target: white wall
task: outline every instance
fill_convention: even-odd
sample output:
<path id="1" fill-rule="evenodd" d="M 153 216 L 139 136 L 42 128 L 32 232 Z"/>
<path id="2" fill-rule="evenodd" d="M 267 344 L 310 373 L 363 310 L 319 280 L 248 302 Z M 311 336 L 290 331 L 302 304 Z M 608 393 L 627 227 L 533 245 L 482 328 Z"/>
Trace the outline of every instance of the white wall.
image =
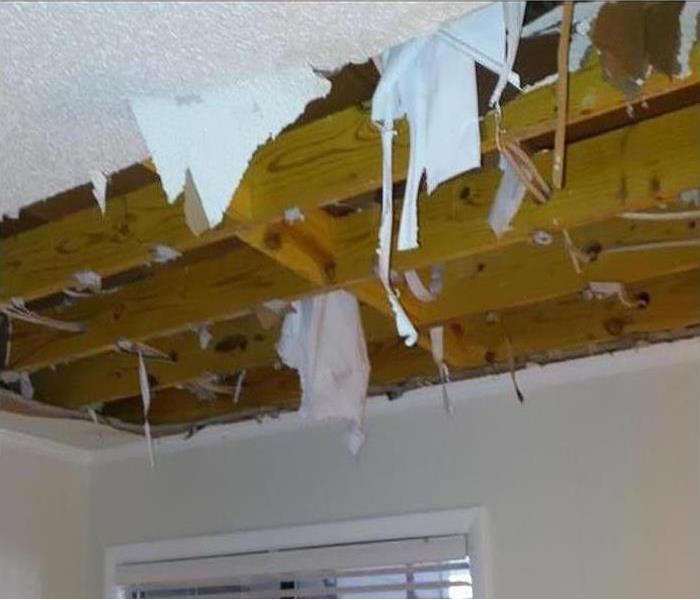
<path id="1" fill-rule="evenodd" d="M 368 441 L 357 461 L 343 447 L 340 427 L 324 426 L 300 429 L 265 424 L 276 434 L 225 440 L 216 445 L 159 453 L 157 470 L 148 469 L 144 455 L 93 466 L 91 477 L 91 549 L 88 568 L 88 591 L 100 595 L 104 547 L 132 542 L 446 508 L 485 506 L 488 511 L 495 593 L 502 596 L 700 596 L 700 381 L 697 341 L 669 349 L 656 347 L 640 353 L 590 359 L 576 365 L 558 365 L 520 375 L 527 402 L 519 406 L 505 378 L 492 382 L 454 384 L 457 414 L 451 421 L 443 413 L 437 389 L 428 389 L 371 410 L 367 427 Z"/>
<path id="2" fill-rule="evenodd" d="M 72 458 L 59 456 L 45 450 L 37 451 L 20 436 L 0 433 L 0 597 L 72 597 L 85 595 L 86 586 L 86 562 L 88 543 L 88 467 L 74 462 Z"/>

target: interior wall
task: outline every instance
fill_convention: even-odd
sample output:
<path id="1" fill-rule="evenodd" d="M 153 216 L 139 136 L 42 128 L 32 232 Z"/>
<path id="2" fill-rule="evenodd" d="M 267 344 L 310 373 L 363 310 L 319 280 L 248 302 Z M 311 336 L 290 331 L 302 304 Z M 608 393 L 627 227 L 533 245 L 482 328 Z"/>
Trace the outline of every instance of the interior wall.
<path id="1" fill-rule="evenodd" d="M 153 540 L 420 511 L 481 505 L 487 509 L 495 593 L 500 596 L 700 596 L 700 405 L 697 342 L 680 364 L 648 365 L 598 377 L 588 376 L 550 386 L 534 386 L 525 372 L 520 379 L 527 397 L 523 406 L 516 401 L 505 377 L 490 391 L 475 393 L 468 382 L 453 385 L 457 411 L 453 420 L 444 415 L 437 387 L 421 391 L 370 413 L 367 425 L 367 443 L 356 460 L 344 448 L 341 427 L 325 425 L 243 439 L 223 440 L 217 445 L 159 454 L 157 469 L 149 469 L 144 455 L 96 466 L 91 478 L 92 532 L 89 572 L 91 594 L 101 594 L 103 553 L 106 546 Z M 548 369 L 571 369 L 564 364 Z"/>
<path id="2" fill-rule="evenodd" d="M 68 457 L 63 457 L 36 450 L 26 443 L 18 443 L 12 434 L 0 434 L 0 597 L 81 597 L 86 593 L 86 560 L 88 544 L 88 467 Z"/>

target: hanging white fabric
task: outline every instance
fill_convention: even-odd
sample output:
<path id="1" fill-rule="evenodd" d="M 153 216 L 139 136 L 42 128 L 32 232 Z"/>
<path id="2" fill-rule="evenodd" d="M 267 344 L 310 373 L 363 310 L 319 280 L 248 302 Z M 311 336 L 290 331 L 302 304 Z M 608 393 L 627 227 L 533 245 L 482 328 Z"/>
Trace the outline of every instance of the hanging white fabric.
<path id="1" fill-rule="evenodd" d="M 150 409 L 151 399 L 150 389 L 147 372 L 144 361 L 143 353 L 138 350 L 138 359 L 139 381 L 141 395 L 143 407 L 144 419 L 144 432 L 147 444 L 150 467 L 155 467 L 155 457 L 148 414 Z"/>
<path id="2" fill-rule="evenodd" d="M 300 415 L 311 420 L 344 419 L 351 423 L 349 447 L 355 454 L 359 449 L 363 436 L 358 436 L 361 432 L 370 368 L 357 300 L 353 295 L 341 290 L 300 300 L 294 303 L 295 310 L 285 316 L 277 349 L 283 363 L 298 370 L 302 391 Z"/>

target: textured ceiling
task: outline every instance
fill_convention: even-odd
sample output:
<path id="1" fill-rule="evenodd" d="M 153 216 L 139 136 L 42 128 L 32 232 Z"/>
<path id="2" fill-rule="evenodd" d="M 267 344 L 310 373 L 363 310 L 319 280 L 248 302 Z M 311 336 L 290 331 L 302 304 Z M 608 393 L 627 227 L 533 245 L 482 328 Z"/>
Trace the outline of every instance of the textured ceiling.
<path id="1" fill-rule="evenodd" d="M 129 98 L 144 95 L 178 96 L 194 93 L 207 87 L 228 84 L 282 67 L 308 65 L 321 69 L 334 69 L 348 62 L 359 62 L 404 39 L 431 30 L 442 22 L 481 6 L 487 2 L 257 3 L 100 3 L 35 3 L 0 3 L 0 54 L 3 58 L 0 73 L 0 175 L 3 183 L 0 195 L 0 214 L 14 215 L 20 207 L 87 181 L 95 171 L 112 172 L 147 157 L 147 150 L 130 110 Z"/>

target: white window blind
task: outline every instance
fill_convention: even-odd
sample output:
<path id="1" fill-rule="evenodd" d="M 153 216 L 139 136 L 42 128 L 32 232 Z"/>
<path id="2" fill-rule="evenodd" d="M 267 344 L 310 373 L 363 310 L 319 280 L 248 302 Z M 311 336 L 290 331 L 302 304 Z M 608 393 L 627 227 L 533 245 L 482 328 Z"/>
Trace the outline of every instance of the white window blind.
<path id="1" fill-rule="evenodd" d="M 233 555 L 120 565 L 116 571 L 117 582 L 130 598 L 184 598 L 188 597 L 211 598 L 219 597 L 236 598 L 471 598 L 471 578 L 465 536 L 439 536 L 429 538 L 409 539 L 282 550 Z"/>

